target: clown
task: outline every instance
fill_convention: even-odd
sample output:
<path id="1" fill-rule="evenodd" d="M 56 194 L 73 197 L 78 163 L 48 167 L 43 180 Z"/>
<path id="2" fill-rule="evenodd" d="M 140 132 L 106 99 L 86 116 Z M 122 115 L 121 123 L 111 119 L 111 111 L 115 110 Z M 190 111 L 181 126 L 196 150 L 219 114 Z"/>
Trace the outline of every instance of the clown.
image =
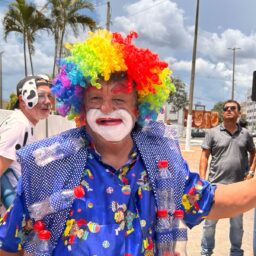
<path id="1" fill-rule="evenodd" d="M 22 230 L 20 220 L 24 213 L 27 221 L 31 218 L 28 207 L 35 202 L 39 202 L 53 193 L 65 189 L 72 188 L 80 184 L 87 188 L 84 197 L 74 200 L 72 206 L 44 218 L 45 225 L 51 232 L 52 255 L 74 255 L 78 256 L 101 255 L 107 256 L 122 255 L 144 256 L 149 255 L 169 255 L 173 253 L 172 244 L 177 243 L 176 239 L 186 239 L 186 233 L 173 232 L 171 225 L 164 235 L 156 230 L 158 202 L 156 180 L 158 173 L 157 163 L 160 159 L 168 161 L 172 177 L 165 185 L 174 189 L 173 197 L 168 199 L 173 201 L 177 209 L 184 211 L 184 222 L 190 227 L 200 223 L 205 217 L 220 218 L 256 206 L 255 181 L 249 181 L 245 184 L 241 184 L 240 192 L 233 201 L 234 188 L 226 188 L 221 187 L 216 190 L 206 180 L 201 180 L 198 174 L 191 173 L 181 155 L 177 140 L 173 137 L 169 127 L 155 121 L 171 91 L 175 91 L 171 79 L 171 72 L 166 62 L 160 60 L 158 56 L 149 50 L 136 47 L 132 40 L 138 36 L 134 31 L 127 36 L 103 30 L 92 32 L 84 42 L 65 45 L 70 51 L 70 56 L 60 61 L 60 71 L 54 81 L 53 92 L 56 96 L 57 108 L 60 114 L 76 121 L 78 127 L 39 142 L 25 148 L 18 153 L 22 168 L 22 179 L 14 205 L 7 215 L 6 221 L 0 224 L 0 240 L 3 251 L 17 252 L 20 245 L 13 230 Z M 195 189 L 200 183 L 200 195 L 192 212 L 182 205 L 182 197 Z M 90 232 L 85 239 L 80 239 L 85 235 L 80 232 L 69 233 L 71 221 L 77 222 L 85 219 Z M 25 252 L 32 253 L 37 249 L 28 238 L 21 246 Z M 237 207 L 230 208 L 230 203 L 236 203 Z M 244 186 L 250 193 L 242 192 Z M 174 217 L 169 212 L 171 223 Z M 73 241 L 71 246 L 65 241 Z M 248 201 L 242 199 L 250 197 Z"/>

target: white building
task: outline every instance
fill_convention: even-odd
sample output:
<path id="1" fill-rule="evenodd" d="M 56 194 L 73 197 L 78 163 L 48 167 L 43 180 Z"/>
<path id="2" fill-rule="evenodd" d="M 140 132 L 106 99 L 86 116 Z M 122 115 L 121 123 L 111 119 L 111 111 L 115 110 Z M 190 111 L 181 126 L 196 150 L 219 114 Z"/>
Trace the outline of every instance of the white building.
<path id="1" fill-rule="evenodd" d="M 251 132 L 255 132 L 256 130 L 256 102 L 252 101 L 251 98 L 251 90 L 247 92 L 246 105 L 246 113 L 248 124 L 248 128 Z"/>

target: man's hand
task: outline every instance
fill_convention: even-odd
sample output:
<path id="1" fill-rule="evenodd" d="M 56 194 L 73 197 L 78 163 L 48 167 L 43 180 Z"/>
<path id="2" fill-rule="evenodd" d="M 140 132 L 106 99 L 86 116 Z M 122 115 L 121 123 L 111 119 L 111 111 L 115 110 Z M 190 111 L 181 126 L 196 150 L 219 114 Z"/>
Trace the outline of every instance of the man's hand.
<path id="1" fill-rule="evenodd" d="M 10 166 L 13 161 L 13 160 L 6 158 L 2 156 L 0 156 L 0 176 L 2 176 L 5 170 L 7 170 L 9 166 Z"/>
<path id="2" fill-rule="evenodd" d="M 250 171 L 246 173 L 244 180 L 248 180 L 253 178 L 254 176 L 254 171 Z"/>

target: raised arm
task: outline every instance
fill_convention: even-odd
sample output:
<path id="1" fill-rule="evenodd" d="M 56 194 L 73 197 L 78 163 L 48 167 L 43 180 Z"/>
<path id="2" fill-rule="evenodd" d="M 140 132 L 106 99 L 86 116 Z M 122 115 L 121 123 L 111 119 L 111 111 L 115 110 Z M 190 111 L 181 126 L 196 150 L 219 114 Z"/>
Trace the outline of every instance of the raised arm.
<path id="1" fill-rule="evenodd" d="M 2 250 L 0 250 L 0 255 L 3 256 L 22 256 L 23 255 L 23 251 L 19 252 L 13 253 L 6 252 Z"/>
<path id="2" fill-rule="evenodd" d="M 199 174 L 202 179 L 205 179 L 206 178 L 206 174 L 208 165 L 208 161 L 210 154 L 210 150 L 206 149 L 202 149 L 201 158 L 200 156 L 199 170 Z"/>
<path id="3" fill-rule="evenodd" d="M 227 185 L 218 185 L 215 194 L 214 203 L 209 215 L 208 215 L 207 219 L 217 219 L 235 216 L 243 212 L 245 212 L 253 208 L 256 208 L 256 178 L 248 180 L 239 182 Z"/>

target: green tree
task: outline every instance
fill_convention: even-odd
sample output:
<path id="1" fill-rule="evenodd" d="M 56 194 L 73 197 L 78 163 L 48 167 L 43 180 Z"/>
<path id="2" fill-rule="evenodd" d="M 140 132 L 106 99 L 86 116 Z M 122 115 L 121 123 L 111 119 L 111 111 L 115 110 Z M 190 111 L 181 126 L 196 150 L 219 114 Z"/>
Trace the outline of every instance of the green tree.
<path id="1" fill-rule="evenodd" d="M 11 110 L 13 110 L 18 98 L 16 94 L 17 93 L 11 93 L 9 98 L 9 102 L 7 104 L 6 109 Z"/>
<path id="2" fill-rule="evenodd" d="M 173 78 L 173 82 L 175 86 L 176 90 L 176 92 L 172 93 L 171 92 L 167 101 L 168 103 L 172 103 L 173 110 L 176 111 L 177 111 L 184 108 L 188 103 L 187 94 L 185 90 L 185 83 L 183 82 L 178 78 Z"/>
<path id="3" fill-rule="evenodd" d="M 86 15 L 82 14 L 82 11 L 88 10 L 93 11 L 94 9 L 94 5 L 88 1 L 82 0 L 49 0 L 45 7 L 47 9 L 50 5 L 51 12 L 52 34 L 53 32 L 55 43 L 54 63 L 53 68 L 53 77 L 56 72 L 56 60 L 61 58 L 63 47 L 63 42 L 65 33 L 67 28 L 70 27 L 76 37 L 78 34 L 78 29 L 81 25 L 84 30 L 88 26 L 90 30 L 94 30 L 96 27 L 96 22 L 90 17 Z"/>
<path id="4" fill-rule="evenodd" d="M 221 101 L 222 102 L 217 102 L 214 106 L 211 111 L 215 111 L 218 112 L 219 116 L 219 123 L 223 122 L 223 115 L 222 117 L 223 108 L 224 100 L 223 102 Z"/>
<path id="5" fill-rule="evenodd" d="M 33 75 L 33 66 L 32 59 L 31 55 L 34 53 L 34 49 L 33 45 L 35 38 L 36 32 L 41 29 L 50 28 L 50 20 L 43 15 L 42 13 L 37 10 L 34 4 L 28 3 L 24 0 L 17 0 L 9 4 L 9 8 L 3 19 L 4 33 L 4 37 L 6 41 L 9 33 L 14 32 L 22 36 L 23 40 L 23 47 L 24 59 L 25 73 L 26 77 L 28 73 L 27 68 L 27 52 L 28 50 L 30 60 L 31 68 L 31 72 Z"/>
<path id="6" fill-rule="evenodd" d="M 51 23 L 50 19 L 49 19 L 40 12 L 41 11 L 36 10 L 35 14 L 31 17 L 31 22 L 30 29 L 29 31 L 27 41 L 28 39 L 28 47 L 29 55 L 31 66 L 31 73 L 34 74 L 33 64 L 32 59 L 32 55 L 34 54 L 35 50 L 33 43 L 34 43 L 36 37 L 39 30 L 50 30 L 51 28 Z"/>

